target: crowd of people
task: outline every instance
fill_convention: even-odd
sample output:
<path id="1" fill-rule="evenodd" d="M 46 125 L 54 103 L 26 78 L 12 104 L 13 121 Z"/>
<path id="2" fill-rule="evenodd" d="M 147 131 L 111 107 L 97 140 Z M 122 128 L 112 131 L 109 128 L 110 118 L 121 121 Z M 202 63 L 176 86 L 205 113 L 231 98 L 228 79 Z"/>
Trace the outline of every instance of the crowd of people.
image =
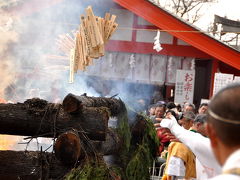
<path id="1" fill-rule="evenodd" d="M 240 180 L 240 95 L 240 84 L 235 84 L 227 87 L 218 92 L 211 100 L 209 104 L 205 103 L 202 104 L 196 109 L 195 105 L 187 103 L 182 106 L 173 102 L 166 103 L 160 102 L 150 106 L 148 110 L 148 115 L 152 121 L 156 129 L 158 137 L 161 143 L 159 150 L 159 156 L 166 159 L 166 166 L 162 180 L 177 180 L 182 179 L 197 180 L 216 179 L 235 180 Z"/>

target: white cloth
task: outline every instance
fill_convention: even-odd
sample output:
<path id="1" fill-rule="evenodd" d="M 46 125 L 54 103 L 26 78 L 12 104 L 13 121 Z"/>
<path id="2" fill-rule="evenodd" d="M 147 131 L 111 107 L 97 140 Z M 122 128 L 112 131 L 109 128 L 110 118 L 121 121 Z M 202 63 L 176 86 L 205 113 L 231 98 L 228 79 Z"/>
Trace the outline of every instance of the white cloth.
<path id="1" fill-rule="evenodd" d="M 223 172 L 227 170 L 229 170 L 235 168 L 240 168 L 240 149 L 238 149 L 238 150 L 231 154 L 226 161 L 222 169 L 223 171 Z M 220 174 L 222 175 L 219 175 L 215 177 L 210 179 L 211 180 L 240 180 L 240 175 L 224 174 Z"/>
<path id="2" fill-rule="evenodd" d="M 204 180 L 208 179 L 208 177 L 207 173 L 205 169 L 199 160 L 196 158 L 196 172 L 197 176 L 196 180 Z"/>
<path id="3" fill-rule="evenodd" d="M 170 176 L 172 176 L 185 177 L 185 174 L 186 168 L 184 164 L 184 161 L 180 158 L 173 156 L 171 156 L 169 160 L 168 166 L 166 171 L 166 175 L 167 174 Z"/>
<path id="4" fill-rule="evenodd" d="M 188 146 L 198 159 L 203 167 L 207 175 L 207 179 L 215 176 L 221 173 L 221 168 L 216 159 L 212 151 L 210 144 L 210 140 L 207 138 L 198 133 L 196 133 L 187 130 L 178 125 L 177 121 L 176 120 L 172 115 L 170 119 L 163 119 L 160 124 L 162 128 L 163 127 L 170 129 L 171 132 L 183 143 L 187 146 Z"/>

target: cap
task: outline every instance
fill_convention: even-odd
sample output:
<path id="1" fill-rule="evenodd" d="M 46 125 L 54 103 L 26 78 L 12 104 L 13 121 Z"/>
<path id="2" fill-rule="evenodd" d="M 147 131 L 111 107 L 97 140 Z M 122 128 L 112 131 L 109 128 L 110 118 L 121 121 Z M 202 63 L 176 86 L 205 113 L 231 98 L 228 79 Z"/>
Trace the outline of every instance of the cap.
<path id="1" fill-rule="evenodd" d="M 194 123 L 200 122 L 201 123 L 205 123 L 207 119 L 207 115 L 205 114 L 198 114 L 194 120 Z"/>
<path id="2" fill-rule="evenodd" d="M 188 111 L 183 113 L 183 117 L 187 119 L 194 120 L 195 119 L 195 115 L 192 111 Z"/>

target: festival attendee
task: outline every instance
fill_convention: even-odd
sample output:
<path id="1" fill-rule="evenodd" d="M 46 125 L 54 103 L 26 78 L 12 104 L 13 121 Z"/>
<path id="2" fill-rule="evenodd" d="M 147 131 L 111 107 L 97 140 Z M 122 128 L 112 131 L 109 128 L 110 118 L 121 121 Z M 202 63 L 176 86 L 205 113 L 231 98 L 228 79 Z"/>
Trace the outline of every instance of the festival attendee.
<path id="1" fill-rule="evenodd" d="M 195 131 L 203 135 L 203 136 L 207 136 L 205 125 L 207 119 L 207 115 L 205 114 L 198 114 L 195 118 L 193 122 L 193 127 L 192 125 L 191 130 Z"/>
<path id="2" fill-rule="evenodd" d="M 148 108 L 148 115 L 150 118 L 154 118 L 155 114 L 155 110 L 156 108 L 154 103 L 152 106 L 151 104 Z"/>
<path id="3" fill-rule="evenodd" d="M 160 129 L 158 129 L 158 128 L 160 124 L 159 124 L 164 117 L 166 109 L 166 108 L 165 104 L 161 103 L 157 103 L 156 106 L 155 112 L 155 116 L 151 118 L 157 131 L 157 136 L 159 139 L 160 143 L 159 150 L 159 154 L 161 154 L 161 153 L 164 149 L 164 148 L 168 146 L 169 142 L 169 138 L 167 136 L 163 135 Z"/>
<path id="4" fill-rule="evenodd" d="M 199 114 L 206 114 L 208 109 L 208 104 L 207 103 L 203 103 L 199 106 L 198 113 Z"/>
<path id="5" fill-rule="evenodd" d="M 165 104 L 156 104 L 155 113 L 155 115 L 152 119 L 154 124 L 158 123 L 159 125 L 159 121 L 160 123 L 163 118 L 164 118 L 165 110 L 166 112 L 166 108 Z"/>
<path id="6" fill-rule="evenodd" d="M 215 176 L 221 172 L 221 168 L 215 158 L 212 150 L 210 146 L 210 140 L 199 133 L 196 133 L 185 129 L 178 124 L 176 119 L 172 116 L 171 115 L 171 119 L 163 119 L 160 124 L 161 126 L 162 127 L 170 129 L 171 133 L 180 141 L 188 147 L 190 148 L 200 162 L 202 166 L 203 166 L 208 178 L 214 177 Z M 171 136 L 171 134 L 167 133 L 166 132 L 165 136 Z M 173 140 L 174 137 L 169 138 Z"/>
<path id="7" fill-rule="evenodd" d="M 199 133 L 204 136 L 206 136 L 206 129 L 205 127 L 207 116 L 206 114 L 198 114 L 195 118 L 193 124 L 193 126 L 189 129 L 194 132 Z M 197 175 L 196 180 L 205 180 L 209 177 L 208 176 L 205 171 L 204 168 L 196 156 L 196 171 Z"/>
<path id="8" fill-rule="evenodd" d="M 171 142 L 168 148 L 168 155 L 166 165 L 166 169 L 163 177 L 162 180 L 177 179 L 181 178 L 190 179 L 196 178 L 196 172 L 195 157 L 194 155 L 189 148 L 182 143 L 180 142 Z M 184 117 L 180 120 L 183 126 L 186 130 L 188 130 L 192 127 L 195 116 L 192 111 L 190 111 L 184 113 Z"/>
<path id="9" fill-rule="evenodd" d="M 188 130 L 189 129 L 193 126 L 193 122 L 195 118 L 195 114 L 191 111 L 186 111 L 188 112 L 184 112 L 182 118 L 178 121 L 181 126 Z"/>
<path id="10" fill-rule="evenodd" d="M 167 110 L 174 110 L 176 107 L 175 103 L 173 102 L 168 102 L 166 106 Z"/>
<path id="11" fill-rule="evenodd" d="M 240 180 L 240 132 L 239 134 L 240 128 L 240 110 L 239 112 L 240 106 L 240 88 L 240 84 L 233 84 L 223 89 L 214 96 L 209 105 L 208 111 L 207 126 L 206 124 L 208 135 L 210 140 L 196 133 L 187 132 L 183 128 L 179 127 L 172 115 L 171 120 L 163 119 L 160 126 L 167 127 L 172 131 L 176 137 L 190 148 L 198 158 L 203 165 L 209 168 L 205 168 L 205 170 L 208 171 L 208 177 L 212 177 L 219 173 L 218 162 L 222 167 L 221 174 L 211 179 L 214 180 Z"/>
<path id="12" fill-rule="evenodd" d="M 240 102 L 240 85 L 239 83 L 233 84 L 223 89 L 218 93 L 214 97 L 211 101 L 209 105 L 208 112 L 207 127 L 208 136 L 210 139 L 212 149 L 216 158 L 222 167 L 222 174 L 214 178 L 214 180 L 240 180 Z"/>
<path id="13" fill-rule="evenodd" d="M 171 115 L 175 117 L 177 120 L 177 116 L 175 111 L 171 110 L 167 110 L 165 114 L 165 118 L 169 118 Z"/>
<path id="14" fill-rule="evenodd" d="M 184 105 L 183 112 L 191 111 L 191 112 L 195 113 L 195 105 L 190 103 L 185 103 Z"/>

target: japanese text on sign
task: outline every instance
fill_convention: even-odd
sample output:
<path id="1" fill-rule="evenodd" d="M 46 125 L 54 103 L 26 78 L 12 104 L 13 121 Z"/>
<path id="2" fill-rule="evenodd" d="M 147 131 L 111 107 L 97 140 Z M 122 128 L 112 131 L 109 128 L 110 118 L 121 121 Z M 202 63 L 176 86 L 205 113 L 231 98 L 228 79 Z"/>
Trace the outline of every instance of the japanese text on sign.
<path id="1" fill-rule="evenodd" d="M 195 80 L 195 71 L 185 70 L 177 70 L 176 80 L 175 93 L 175 97 L 174 101 L 178 103 L 184 103 L 188 102 L 189 103 L 193 103 L 194 84 Z"/>
<path id="2" fill-rule="evenodd" d="M 234 75 L 232 74 L 219 73 L 215 73 L 214 79 L 214 83 L 213 94 L 214 95 L 220 90 L 227 85 L 233 82 Z M 237 82 L 237 79 L 236 80 Z"/>

